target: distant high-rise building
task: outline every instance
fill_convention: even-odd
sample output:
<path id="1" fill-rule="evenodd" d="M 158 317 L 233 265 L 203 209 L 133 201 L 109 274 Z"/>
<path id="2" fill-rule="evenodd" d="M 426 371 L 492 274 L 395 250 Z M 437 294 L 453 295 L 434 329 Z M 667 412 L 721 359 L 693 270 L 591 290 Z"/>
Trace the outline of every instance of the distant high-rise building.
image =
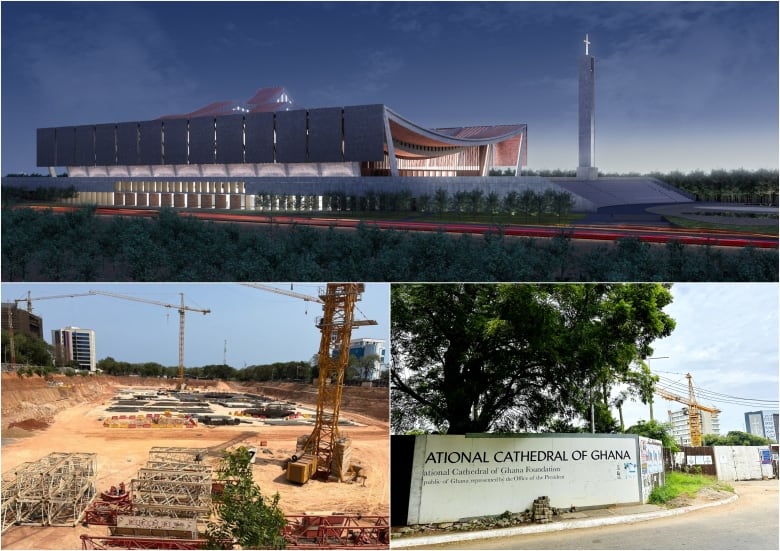
<path id="1" fill-rule="evenodd" d="M 77 362 L 79 369 L 94 372 L 96 368 L 95 343 L 95 332 L 90 329 L 84 329 L 76 327 L 67 327 L 57 330 L 52 330 L 52 343 L 55 349 L 55 356 L 58 367 L 68 366 L 73 361 Z"/>
<path id="2" fill-rule="evenodd" d="M 691 439 L 688 410 L 687 408 L 683 408 L 677 411 L 668 410 L 669 420 L 672 427 L 671 431 L 671 435 L 678 444 L 685 446 L 691 446 Z M 719 435 L 720 431 L 718 415 L 705 411 L 699 411 L 701 422 L 701 435 L 712 434 Z"/>
<path id="3" fill-rule="evenodd" d="M 359 359 L 373 355 L 378 357 L 371 365 L 364 365 L 361 369 L 360 378 L 367 381 L 374 380 L 378 378 L 382 368 L 386 363 L 386 354 L 385 341 L 380 339 L 361 338 L 359 339 L 354 339 L 350 341 L 350 355 Z M 334 354 L 338 354 L 338 349 L 334 349 Z"/>
<path id="4" fill-rule="evenodd" d="M 777 442 L 777 437 L 779 430 L 778 423 L 780 415 L 777 411 L 760 410 L 745 413 L 745 420 L 746 432 L 755 435 L 771 439 Z"/>

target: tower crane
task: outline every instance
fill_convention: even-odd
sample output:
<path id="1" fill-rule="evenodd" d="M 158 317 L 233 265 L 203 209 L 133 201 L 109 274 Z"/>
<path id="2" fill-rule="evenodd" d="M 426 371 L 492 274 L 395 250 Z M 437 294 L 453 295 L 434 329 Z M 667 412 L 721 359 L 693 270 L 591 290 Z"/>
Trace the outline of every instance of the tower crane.
<path id="1" fill-rule="evenodd" d="M 184 305 L 184 293 L 179 293 L 181 300 L 180 305 L 171 304 L 153 300 L 147 299 L 111 292 L 94 290 L 90 290 L 88 294 L 93 295 L 99 295 L 150 304 L 178 310 L 179 316 L 179 345 L 178 366 L 179 390 L 185 389 L 184 366 L 184 340 L 185 318 L 185 312 L 189 311 L 202 313 L 205 315 L 210 313 L 210 309 L 201 309 Z"/>
<path id="2" fill-rule="evenodd" d="M 322 298 L 295 292 L 291 290 L 287 290 L 259 283 L 241 283 L 243 285 L 279 294 L 301 299 L 305 301 L 318 303 L 321 304 L 325 304 Z"/>
<path id="3" fill-rule="evenodd" d="M 713 414 L 717 414 L 721 411 L 716 408 L 703 405 L 696 401 L 692 377 L 690 373 L 685 375 L 688 380 L 689 395 L 687 398 L 672 393 L 664 389 L 656 388 L 655 393 L 666 399 L 681 403 L 687 406 L 688 412 L 688 421 L 691 440 L 691 446 L 697 447 L 702 445 L 701 411 L 706 411 Z"/>
<path id="4" fill-rule="evenodd" d="M 355 305 L 366 288 L 363 283 L 329 283 L 317 298 L 260 284 L 244 284 L 263 290 L 323 304 L 323 316 L 316 321 L 316 326 L 322 331 L 318 354 L 319 372 L 315 426 L 300 451 L 296 452 L 287 468 L 287 479 L 304 484 L 315 472 L 328 477 L 334 458 L 334 452 L 339 436 L 338 424 L 346 369 L 349 363 L 349 347 L 352 328 L 377 324 L 376 320 L 354 320 Z M 338 464 L 337 473 L 339 480 L 343 480 L 343 469 Z M 337 356 L 331 356 L 331 350 L 337 347 L 339 351 Z"/>

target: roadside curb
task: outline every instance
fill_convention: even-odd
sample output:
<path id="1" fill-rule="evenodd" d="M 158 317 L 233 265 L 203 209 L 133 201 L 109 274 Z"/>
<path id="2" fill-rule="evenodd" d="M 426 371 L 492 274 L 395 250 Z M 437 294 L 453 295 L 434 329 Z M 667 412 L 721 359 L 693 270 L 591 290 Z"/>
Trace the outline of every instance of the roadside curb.
<path id="1" fill-rule="evenodd" d="M 502 537 L 511 537 L 520 535 L 544 533 L 636 522 L 640 522 L 659 518 L 675 516 L 702 509 L 728 504 L 738 499 L 739 495 L 735 491 L 735 495 L 725 499 L 708 503 L 683 507 L 655 512 L 571 521 L 567 521 L 520 527 L 508 528 L 430 536 L 399 538 L 391 540 L 391 548 L 401 548 L 442 544 Z"/>

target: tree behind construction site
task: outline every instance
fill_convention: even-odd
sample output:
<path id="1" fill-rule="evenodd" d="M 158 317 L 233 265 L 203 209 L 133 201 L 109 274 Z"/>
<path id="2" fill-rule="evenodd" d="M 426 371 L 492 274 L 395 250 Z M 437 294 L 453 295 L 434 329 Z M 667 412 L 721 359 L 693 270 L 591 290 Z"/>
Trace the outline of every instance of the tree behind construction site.
<path id="1" fill-rule="evenodd" d="M 232 451 L 225 451 L 217 474 L 218 479 L 213 498 L 214 518 L 208 525 L 207 534 L 209 542 L 209 549 L 231 549 L 235 546 L 246 549 L 284 549 L 285 543 L 282 531 L 287 521 L 278 505 L 280 497 L 277 492 L 270 500 L 263 496 L 259 487 L 253 480 L 251 460 L 252 455 L 246 447 L 240 447 Z"/>

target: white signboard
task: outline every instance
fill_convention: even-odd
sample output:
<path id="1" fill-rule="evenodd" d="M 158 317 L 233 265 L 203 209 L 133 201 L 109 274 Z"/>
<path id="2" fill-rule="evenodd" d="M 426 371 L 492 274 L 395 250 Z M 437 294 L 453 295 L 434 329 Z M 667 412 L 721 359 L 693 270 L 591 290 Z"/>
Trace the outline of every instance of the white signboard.
<path id="1" fill-rule="evenodd" d="M 191 532 L 197 532 L 197 519 L 164 517 L 117 515 L 117 527 L 122 528 L 128 528 L 152 530 L 171 530 Z"/>
<path id="2" fill-rule="evenodd" d="M 551 435 L 507 436 L 486 434 L 465 436 L 447 435 L 423 435 L 416 438 L 414 451 L 408 519 L 409 524 L 456 521 L 462 518 L 525 511 L 538 496 L 549 496 L 552 507 L 564 508 L 641 502 L 641 482 L 639 478 L 638 439 L 633 435 Z"/>

